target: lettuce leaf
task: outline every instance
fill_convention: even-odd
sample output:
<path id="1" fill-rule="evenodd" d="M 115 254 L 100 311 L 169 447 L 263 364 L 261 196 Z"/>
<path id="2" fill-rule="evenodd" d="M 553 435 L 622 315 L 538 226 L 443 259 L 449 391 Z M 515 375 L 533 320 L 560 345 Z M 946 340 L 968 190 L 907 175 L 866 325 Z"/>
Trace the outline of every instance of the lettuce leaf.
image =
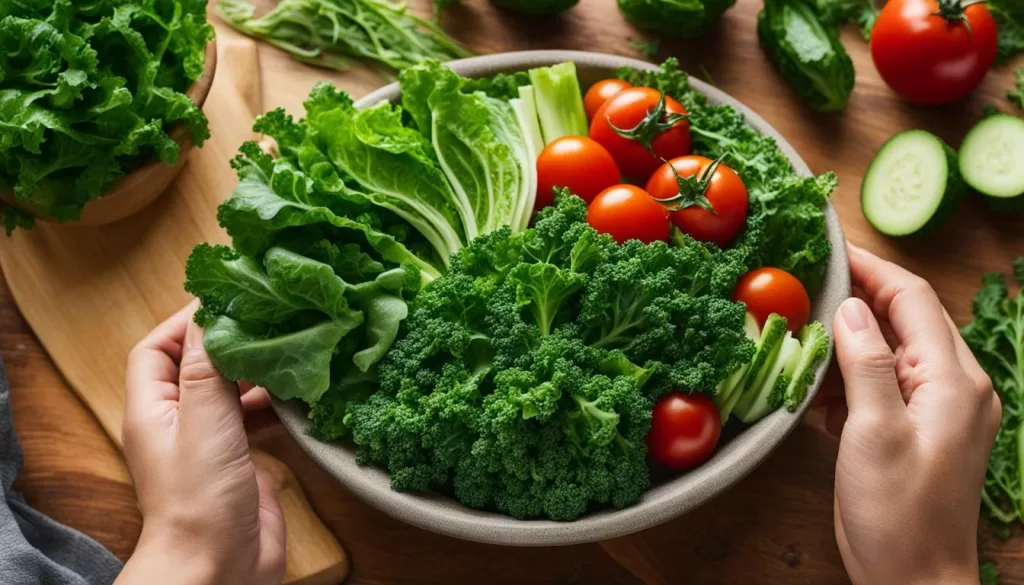
<path id="1" fill-rule="evenodd" d="M 209 137 L 208 122 L 200 109 L 183 93 L 202 74 L 206 46 L 214 34 L 205 18 L 205 2 L 198 0 L 138 0 L 127 2 L 108 0 L 86 3 L 58 0 L 51 2 L 9 2 L 0 7 L 0 188 L 13 190 L 14 206 L 31 214 L 46 215 L 62 221 L 77 219 L 86 203 L 100 197 L 121 177 L 151 160 L 174 165 L 181 151 L 167 132 L 174 123 L 183 123 L 199 146 Z M 31 224 L 21 212 L 18 220 L 4 219 L 6 231 Z M 15 218 L 15 211 L 6 211 L 5 218 Z"/>

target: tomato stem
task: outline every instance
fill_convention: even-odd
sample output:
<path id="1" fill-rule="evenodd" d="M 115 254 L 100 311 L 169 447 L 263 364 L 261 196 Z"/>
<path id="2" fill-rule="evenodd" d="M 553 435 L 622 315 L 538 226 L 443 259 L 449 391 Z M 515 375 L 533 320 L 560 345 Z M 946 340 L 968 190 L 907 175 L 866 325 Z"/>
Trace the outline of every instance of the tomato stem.
<path id="1" fill-rule="evenodd" d="M 653 141 L 662 133 L 670 129 L 679 122 L 686 119 L 688 115 L 672 112 L 668 112 L 666 108 L 666 94 L 661 91 L 659 100 L 654 108 L 648 111 L 647 115 L 635 126 L 629 129 L 621 129 L 612 124 L 610 118 L 606 120 L 611 129 L 623 138 L 637 142 L 644 146 L 650 153 L 654 154 Z"/>
<path id="2" fill-rule="evenodd" d="M 654 200 L 671 211 L 677 211 L 691 207 L 698 207 L 717 216 L 717 212 L 705 195 L 718 168 L 729 153 L 724 153 L 716 160 L 698 177 L 681 177 L 670 161 L 665 161 L 669 166 L 675 176 L 678 188 L 677 194 L 668 198 L 654 198 Z"/>
<path id="3" fill-rule="evenodd" d="M 969 35 L 973 35 L 970 23 L 965 13 L 966 8 L 970 6 L 985 1 L 983 0 L 971 0 L 966 3 L 962 0 L 938 0 L 938 10 L 932 15 L 943 17 L 949 25 L 963 24 Z"/>

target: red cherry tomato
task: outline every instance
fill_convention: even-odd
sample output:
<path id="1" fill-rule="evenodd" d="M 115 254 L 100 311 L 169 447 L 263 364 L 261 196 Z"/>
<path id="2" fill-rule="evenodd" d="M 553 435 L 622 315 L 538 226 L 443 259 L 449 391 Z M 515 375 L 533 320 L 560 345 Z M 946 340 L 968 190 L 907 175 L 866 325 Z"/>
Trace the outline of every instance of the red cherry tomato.
<path id="1" fill-rule="evenodd" d="M 667 241 L 670 230 L 668 212 L 662 205 L 654 201 L 648 193 L 639 187 L 624 184 L 612 187 L 601 192 L 588 207 L 587 222 L 599 232 L 609 234 L 620 244 L 632 239 L 637 239 L 647 244 L 658 240 Z"/>
<path id="2" fill-rule="evenodd" d="M 718 165 L 704 194 L 715 213 L 693 206 L 670 213 L 670 220 L 682 231 L 701 241 L 713 242 L 721 247 L 727 246 L 745 225 L 748 206 L 748 192 L 743 182 L 735 172 L 724 164 Z M 645 188 L 656 199 L 667 199 L 679 194 L 679 186 L 673 168 L 682 178 L 695 177 L 701 179 L 713 162 L 705 156 L 692 155 L 674 159 L 660 167 L 652 176 Z"/>
<path id="3" fill-rule="evenodd" d="M 662 159 L 670 160 L 690 153 L 691 139 L 688 121 L 681 120 L 655 138 L 651 142 L 655 155 L 639 142 L 622 137 L 612 127 L 622 130 L 634 129 L 657 106 L 662 94 L 652 88 L 634 87 L 620 92 L 606 102 L 595 115 L 590 128 L 590 137 L 606 148 L 616 161 L 623 174 L 633 180 L 643 182 L 662 164 Z M 675 99 L 665 97 L 666 112 L 686 115 L 686 110 Z"/>
<path id="4" fill-rule="evenodd" d="M 558 139 L 547 145 L 540 154 L 537 161 L 538 183 L 538 190 L 535 208 L 540 209 L 553 203 L 554 199 L 554 189 L 566 187 L 573 193 L 589 203 L 602 191 L 621 182 L 621 176 L 613 158 L 601 145 L 587 137 L 567 136 Z"/>
<path id="5" fill-rule="evenodd" d="M 799 280 L 787 272 L 776 268 L 767 267 L 754 270 L 743 276 L 737 285 L 734 300 L 746 303 L 749 313 L 752 313 L 762 327 L 771 313 L 775 313 L 787 319 L 789 330 L 796 333 L 809 321 L 811 309 L 810 300 L 805 288 Z"/>
<path id="6" fill-rule="evenodd" d="M 924 105 L 936 105 L 952 102 L 964 97 L 978 86 L 991 67 L 997 55 L 997 27 L 988 9 L 982 2 L 964 7 L 964 0 L 952 0 L 948 15 L 941 15 L 938 0 L 889 0 L 881 11 L 872 33 L 871 52 L 876 68 L 889 86 L 911 102 Z"/>
<path id="7" fill-rule="evenodd" d="M 652 415 L 652 426 L 647 437 L 647 443 L 649 452 L 655 460 L 664 465 L 676 469 L 687 469 L 695 467 L 708 459 L 714 450 L 719 440 L 722 426 L 720 414 L 711 399 L 705 395 L 697 393 L 689 395 L 676 391 L 663 396 L 654 407 Z"/>
<path id="8" fill-rule="evenodd" d="M 598 82 L 591 86 L 584 98 L 585 109 L 588 120 L 592 120 L 599 109 L 612 97 L 621 91 L 633 86 L 625 81 L 617 79 L 607 79 Z"/>

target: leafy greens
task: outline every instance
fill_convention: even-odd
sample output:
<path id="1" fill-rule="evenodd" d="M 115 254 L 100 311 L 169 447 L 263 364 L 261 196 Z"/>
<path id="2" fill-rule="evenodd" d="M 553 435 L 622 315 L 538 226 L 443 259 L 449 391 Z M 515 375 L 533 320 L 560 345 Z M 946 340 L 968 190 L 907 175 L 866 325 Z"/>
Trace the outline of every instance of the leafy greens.
<path id="1" fill-rule="evenodd" d="M 671 37 L 684 38 L 696 38 L 708 32 L 723 13 L 734 5 L 736 0 L 618 0 L 618 6 L 629 21 L 639 28 L 654 30 Z"/>
<path id="2" fill-rule="evenodd" d="M 267 15 L 257 18 L 255 6 L 247 0 L 221 0 L 217 7 L 218 14 L 226 22 L 243 33 L 269 43 L 287 52 L 299 61 L 326 68 L 345 70 L 348 66 L 348 56 L 360 59 L 388 70 L 398 71 L 430 59 L 443 61 L 470 56 L 471 52 L 450 37 L 434 23 L 410 13 L 406 5 L 379 0 L 282 0 Z M 436 4 L 437 11 L 444 8 L 445 2 Z"/>
<path id="3" fill-rule="evenodd" d="M 982 287 L 974 298 L 973 309 L 974 320 L 961 329 L 961 333 L 980 364 L 990 377 L 1003 405 L 1003 416 L 990 457 L 982 497 L 982 511 L 993 523 L 1006 529 L 1013 523 L 1024 519 L 1024 503 L 1021 460 L 1024 444 L 1021 440 L 1024 417 L 1024 291 L 1012 296 L 1009 292 L 1005 278 L 1000 272 L 984 275 Z M 1018 285 L 1024 284 L 1024 256 L 1014 263 L 1014 279 Z"/>
<path id="4" fill-rule="evenodd" d="M 172 165 L 180 156 L 180 147 L 167 132 L 173 124 L 184 123 L 194 143 L 201 145 L 209 135 L 207 120 L 200 109 L 184 92 L 203 73 L 206 44 L 213 39 L 213 29 L 206 21 L 204 0 L 151 0 L 75 2 L 68 0 L 0 2 L 0 192 L 13 205 L 0 212 L 7 231 L 31 225 L 30 215 L 45 215 L 61 221 L 77 219 L 86 203 L 101 197 L 121 176 L 154 159 Z"/>

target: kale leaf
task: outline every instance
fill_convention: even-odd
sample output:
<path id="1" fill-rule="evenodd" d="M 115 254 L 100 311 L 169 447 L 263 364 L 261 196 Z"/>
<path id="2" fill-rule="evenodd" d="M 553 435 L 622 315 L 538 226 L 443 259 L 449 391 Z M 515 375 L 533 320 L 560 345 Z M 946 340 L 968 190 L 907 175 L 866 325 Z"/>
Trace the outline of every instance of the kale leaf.
<path id="1" fill-rule="evenodd" d="M 213 38 L 213 28 L 206 22 L 205 2 L 190 0 L 156 0 L 76 2 L 57 0 L 48 3 L 6 2 L 0 7 L 0 191 L 10 189 L 12 207 L 0 212 L 6 231 L 31 225 L 30 215 L 45 215 L 61 221 L 77 219 L 86 203 L 103 196 L 121 176 L 153 160 L 172 165 L 178 160 L 180 148 L 167 132 L 173 124 L 183 123 L 199 146 L 210 136 L 207 121 L 199 107 L 184 93 L 203 73 L 206 44 Z"/>

